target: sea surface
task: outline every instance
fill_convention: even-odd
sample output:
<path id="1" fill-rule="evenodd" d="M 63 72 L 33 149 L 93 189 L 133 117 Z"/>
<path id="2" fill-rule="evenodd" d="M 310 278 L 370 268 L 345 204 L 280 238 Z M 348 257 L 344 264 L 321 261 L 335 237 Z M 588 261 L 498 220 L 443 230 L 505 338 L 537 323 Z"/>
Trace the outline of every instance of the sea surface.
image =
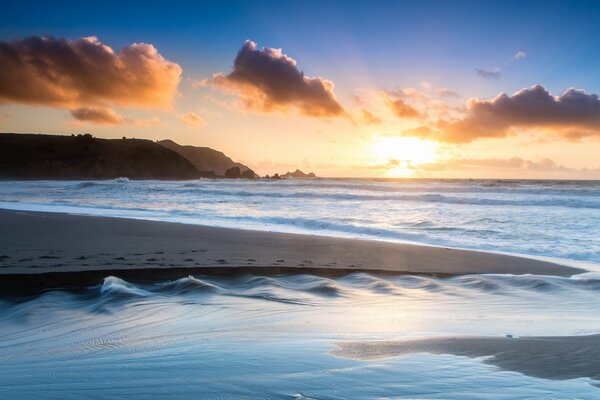
<path id="1" fill-rule="evenodd" d="M 97 285 L 76 290 L 53 290 L 27 297 L 0 297 L 0 399 L 156 398 L 223 399 L 600 399 L 600 382 L 583 376 L 560 379 L 498 367 L 492 358 L 420 353 L 367 361 L 333 355 L 340 342 L 464 336 L 506 337 L 591 335 L 600 333 L 600 272 L 600 207 L 600 182 L 534 181 L 349 180 L 223 181 L 206 180 L 170 182 L 117 180 L 109 181 L 48 181 L 0 182 L 0 208 L 148 219 L 238 228 L 408 242 L 521 254 L 590 267 L 592 271 L 569 278 L 531 275 L 472 275 L 442 278 L 419 276 L 380 276 L 358 272 L 334 279 L 310 275 L 214 277 L 197 275 L 153 284 L 134 284 L 109 275 Z"/>
<path id="2" fill-rule="evenodd" d="M 382 180 L 348 179 L 286 180 L 280 181 L 256 180 L 136 181 L 118 179 L 110 181 L 0 181 L 0 208 L 64 212 L 80 214 L 147 219 L 245 229 L 419 243 L 461 248 L 485 250 L 600 264 L 600 181 L 458 180 Z"/>

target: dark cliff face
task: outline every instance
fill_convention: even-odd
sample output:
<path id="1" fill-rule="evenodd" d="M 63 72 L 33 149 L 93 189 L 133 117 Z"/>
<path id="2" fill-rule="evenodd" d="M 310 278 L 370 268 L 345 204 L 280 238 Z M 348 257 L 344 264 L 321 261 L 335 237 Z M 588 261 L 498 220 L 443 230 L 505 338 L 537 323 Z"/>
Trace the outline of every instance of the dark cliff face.
<path id="1" fill-rule="evenodd" d="M 225 172 L 229 169 L 234 167 L 238 167 L 242 173 L 250 168 L 240 163 L 235 162 L 223 153 L 219 151 L 206 147 L 200 147 L 185 145 L 180 145 L 170 140 L 162 140 L 162 141 L 157 142 L 163 146 L 180 154 L 193 164 L 199 171 L 212 171 L 220 176 L 225 176 Z"/>
<path id="2" fill-rule="evenodd" d="M 214 176 L 214 174 L 199 172 L 192 163 L 177 153 L 149 140 L 131 139 L 97 139 L 87 135 L 70 136 L 23 134 L 0 134 L 0 178 L 5 179 L 111 179 L 122 177 L 133 179 L 191 179 Z"/>

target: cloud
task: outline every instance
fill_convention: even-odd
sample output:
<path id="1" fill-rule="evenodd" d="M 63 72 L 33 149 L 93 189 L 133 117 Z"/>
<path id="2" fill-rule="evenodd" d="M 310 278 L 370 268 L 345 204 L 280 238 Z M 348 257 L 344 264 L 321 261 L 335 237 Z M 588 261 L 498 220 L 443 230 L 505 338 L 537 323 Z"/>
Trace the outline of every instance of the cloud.
<path id="1" fill-rule="evenodd" d="M 438 96 L 442 97 L 451 98 L 457 98 L 461 96 L 456 92 L 448 88 L 436 88 L 436 92 Z"/>
<path id="2" fill-rule="evenodd" d="M 267 112 L 274 111 L 287 111 L 293 108 L 305 115 L 317 117 L 325 117 L 340 116 L 344 114 L 344 110 L 337 100 L 333 92 L 334 86 L 333 82 L 319 77 L 307 77 L 297 66 L 297 62 L 280 49 L 270 48 L 258 49 L 256 43 L 247 40 L 237 54 L 232 71 L 226 75 L 220 73 L 213 76 L 212 83 L 221 88 L 238 93 L 247 107 Z"/>
<path id="3" fill-rule="evenodd" d="M 456 158 L 444 159 L 422 164 L 415 164 L 403 160 L 391 159 L 384 163 L 368 166 L 367 168 L 383 171 L 392 170 L 399 167 L 408 171 L 415 176 L 457 178 L 455 177 L 502 178 L 513 178 L 517 176 L 524 178 L 547 178 L 552 177 L 566 179 L 600 179 L 600 168 L 575 168 L 563 166 L 548 158 L 537 160 L 529 160 L 518 157 L 510 158 L 486 158 L 482 159 L 472 158 Z"/>
<path id="4" fill-rule="evenodd" d="M 467 109 L 465 115 L 458 119 L 449 121 L 443 120 L 438 120 L 431 126 L 425 126 L 404 132 L 405 134 L 431 138 L 451 142 L 467 142 L 483 138 L 505 137 L 517 129 L 541 129 L 573 139 L 588 136 L 600 136 L 600 101 L 597 94 L 588 94 L 582 90 L 573 88 L 566 90 L 561 96 L 553 96 L 541 85 L 535 85 L 529 88 L 525 88 L 511 95 L 502 93 L 490 100 L 485 100 L 474 98 L 467 100 Z"/>
<path id="5" fill-rule="evenodd" d="M 159 118 L 151 118 L 149 119 L 142 119 L 144 120 L 136 119 L 126 119 L 126 122 L 131 125 L 143 127 L 148 127 L 159 126 L 163 125 L 163 124 Z"/>
<path id="6" fill-rule="evenodd" d="M 181 120 L 189 126 L 195 128 L 197 128 L 204 127 L 206 124 L 205 120 L 200 116 L 196 114 L 190 111 L 186 113 L 179 116 L 180 121 Z"/>
<path id="7" fill-rule="evenodd" d="M 429 101 L 429 97 L 424 93 L 417 90 L 413 88 L 403 88 L 398 90 L 392 91 L 387 91 L 383 93 L 389 97 L 387 98 L 397 98 L 408 99 L 412 101 L 425 102 Z"/>
<path id="8" fill-rule="evenodd" d="M 179 65 L 165 59 L 152 44 L 136 43 L 123 47 L 118 53 L 95 37 L 86 37 L 73 40 L 62 38 L 32 36 L 24 39 L 10 42 L 0 42 L 0 102 L 51 106 L 63 108 L 74 108 L 115 105 L 160 108 L 170 108 L 180 80 L 182 70 Z"/>
<path id="9" fill-rule="evenodd" d="M 483 78 L 488 79 L 499 79 L 501 76 L 501 72 L 499 68 L 492 70 L 481 69 L 477 68 L 476 71 L 477 75 Z"/>
<path id="10" fill-rule="evenodd" d="M 461 169 L 478 169 L 482 168 L 497 169 L 513 169 L 535 171 L 544 171 L 548 172 L 557 171 L 569 171 L 569 168 L 559 165 L 553 160 L 546 158 L 539 161 L 526 160 L 519 157 L 514 157 L 503 159 L 499 158 L 477 159 L 454 159 L 444 160 L 420 166 L 422 169 L 431 170 L 439 170 L 448 169 L 452 170 Z"/>
<path id="11" fill-rule="evenodd" d="M 71 114 L 76 120 L 81 121 L 90 122 L 95 124 L 112 125 L 121 125 L 126 122 L 125 118 L 115 113 L 112 109 L 108 108 L 80 108 L 73 110 L 71 110 Z"/>
<path id="12" fill-rule="evenodd" d="M 364 108 L 363 107 L 360 111 L 360 117 L 362 122 L 369 125 L 378 124 L 382 122 L 381 118 L 376 115 L 368 110 Z"/>
<path id="13" fill-rule="evenodd" d="M 112 109 L 105 107 L 84 107 L 76 109 L 70 111 L 71 115 L 78 121 L 100 125 L 123 125 L 125 124 L 144 127 L 155 126 L 161 125 L 160 119 L 156 118 L 147 119 L 143 120 L 126 118 L 118 114 Z"/>
<path id="14" fill-rule="evenodd" d="M 527 57 L 527 53 L 523 51 L 519 51 L 515 53 L 514 58 L 514 59 L 518 60 L 525 59 Z"/>
<path id="15" fill-rule="evenodd" d="M 197 89 L 205 87 L 210 86 L 211 81 L 209 79 L 203 78 L 205 79 L 200 79 L 192 80 L 192 87 L 195 89 Z"/>
<path id="16" fill-rule="evenodd" d="M 387 101 L 388 105 L 392 110 L 397 117 L 404 118 L 419 118 L 423 115 L 415 108 L 403 100 L 399 98 L 388 98 Z"/>

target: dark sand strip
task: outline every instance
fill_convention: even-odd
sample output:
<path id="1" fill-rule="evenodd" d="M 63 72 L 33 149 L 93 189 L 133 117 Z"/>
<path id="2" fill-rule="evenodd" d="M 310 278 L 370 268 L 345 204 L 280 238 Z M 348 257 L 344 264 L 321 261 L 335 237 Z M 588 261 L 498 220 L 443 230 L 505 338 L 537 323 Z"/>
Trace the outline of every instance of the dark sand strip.
<path id="1" fill-rule="evenodd" d="M 427 246 L 304 235 L 250 231 L 171 223 L 100 217 L 78 216 L 66 214 L 0 210 L 0 291 L 18 291 L 25 288 L 41 288 L 98 284 L 106 275 L 114 275 L 130 281 L 147 282 L 196 274 L 269 273 L 310 273 L 324 275 L 338 275 L 359 271 L 396 274 L 423 274 L 443 276 L 480 273 L 530 274 L 568 276 L 586 271 L 547 262 L 513 256 Z"/>
<path id="2" fill-rule="evenodd" d="M 342 357 L 363 360 L 370 360 L 394 357 L 417 353 L 446 354 L 470 357 L 489 357 L 483 362 L 508 370 L 539 378 L 559 380 L 573 379 L 583 377 L 600 380 L 600 334 L 583 336 L 505 338 L 507 337 L 448 337 L 413 340 L 360 342 L 338 342 L 339 349 L 333 350 L 332 354 Z"/>

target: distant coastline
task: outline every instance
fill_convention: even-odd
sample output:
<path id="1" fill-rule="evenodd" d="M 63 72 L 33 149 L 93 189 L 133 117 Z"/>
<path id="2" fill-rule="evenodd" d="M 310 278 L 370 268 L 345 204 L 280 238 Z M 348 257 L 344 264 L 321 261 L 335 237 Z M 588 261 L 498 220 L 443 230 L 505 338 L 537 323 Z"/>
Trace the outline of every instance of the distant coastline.
<path id="1" fill-rule="evenodd" d="M 37 179 L 62 180 L 99 180 L 125 178 L 136 180 L 187 180 L 203 178 L 258 179 L 259 175 L 246 165 L 234 161 L 223 153 L 207 147 L 185 146 L 180 145 L 171 140 L 154 141 L 128 138 L 116 139 L 98 139 L 89 134 L 67 135 L 0 133 L 0 180 L 33 180 Z M 296 171 L 265 177 L 271 179 L 304 178 L 317 178 L 314 173 L 305 173 L 297 169 Z"/>

